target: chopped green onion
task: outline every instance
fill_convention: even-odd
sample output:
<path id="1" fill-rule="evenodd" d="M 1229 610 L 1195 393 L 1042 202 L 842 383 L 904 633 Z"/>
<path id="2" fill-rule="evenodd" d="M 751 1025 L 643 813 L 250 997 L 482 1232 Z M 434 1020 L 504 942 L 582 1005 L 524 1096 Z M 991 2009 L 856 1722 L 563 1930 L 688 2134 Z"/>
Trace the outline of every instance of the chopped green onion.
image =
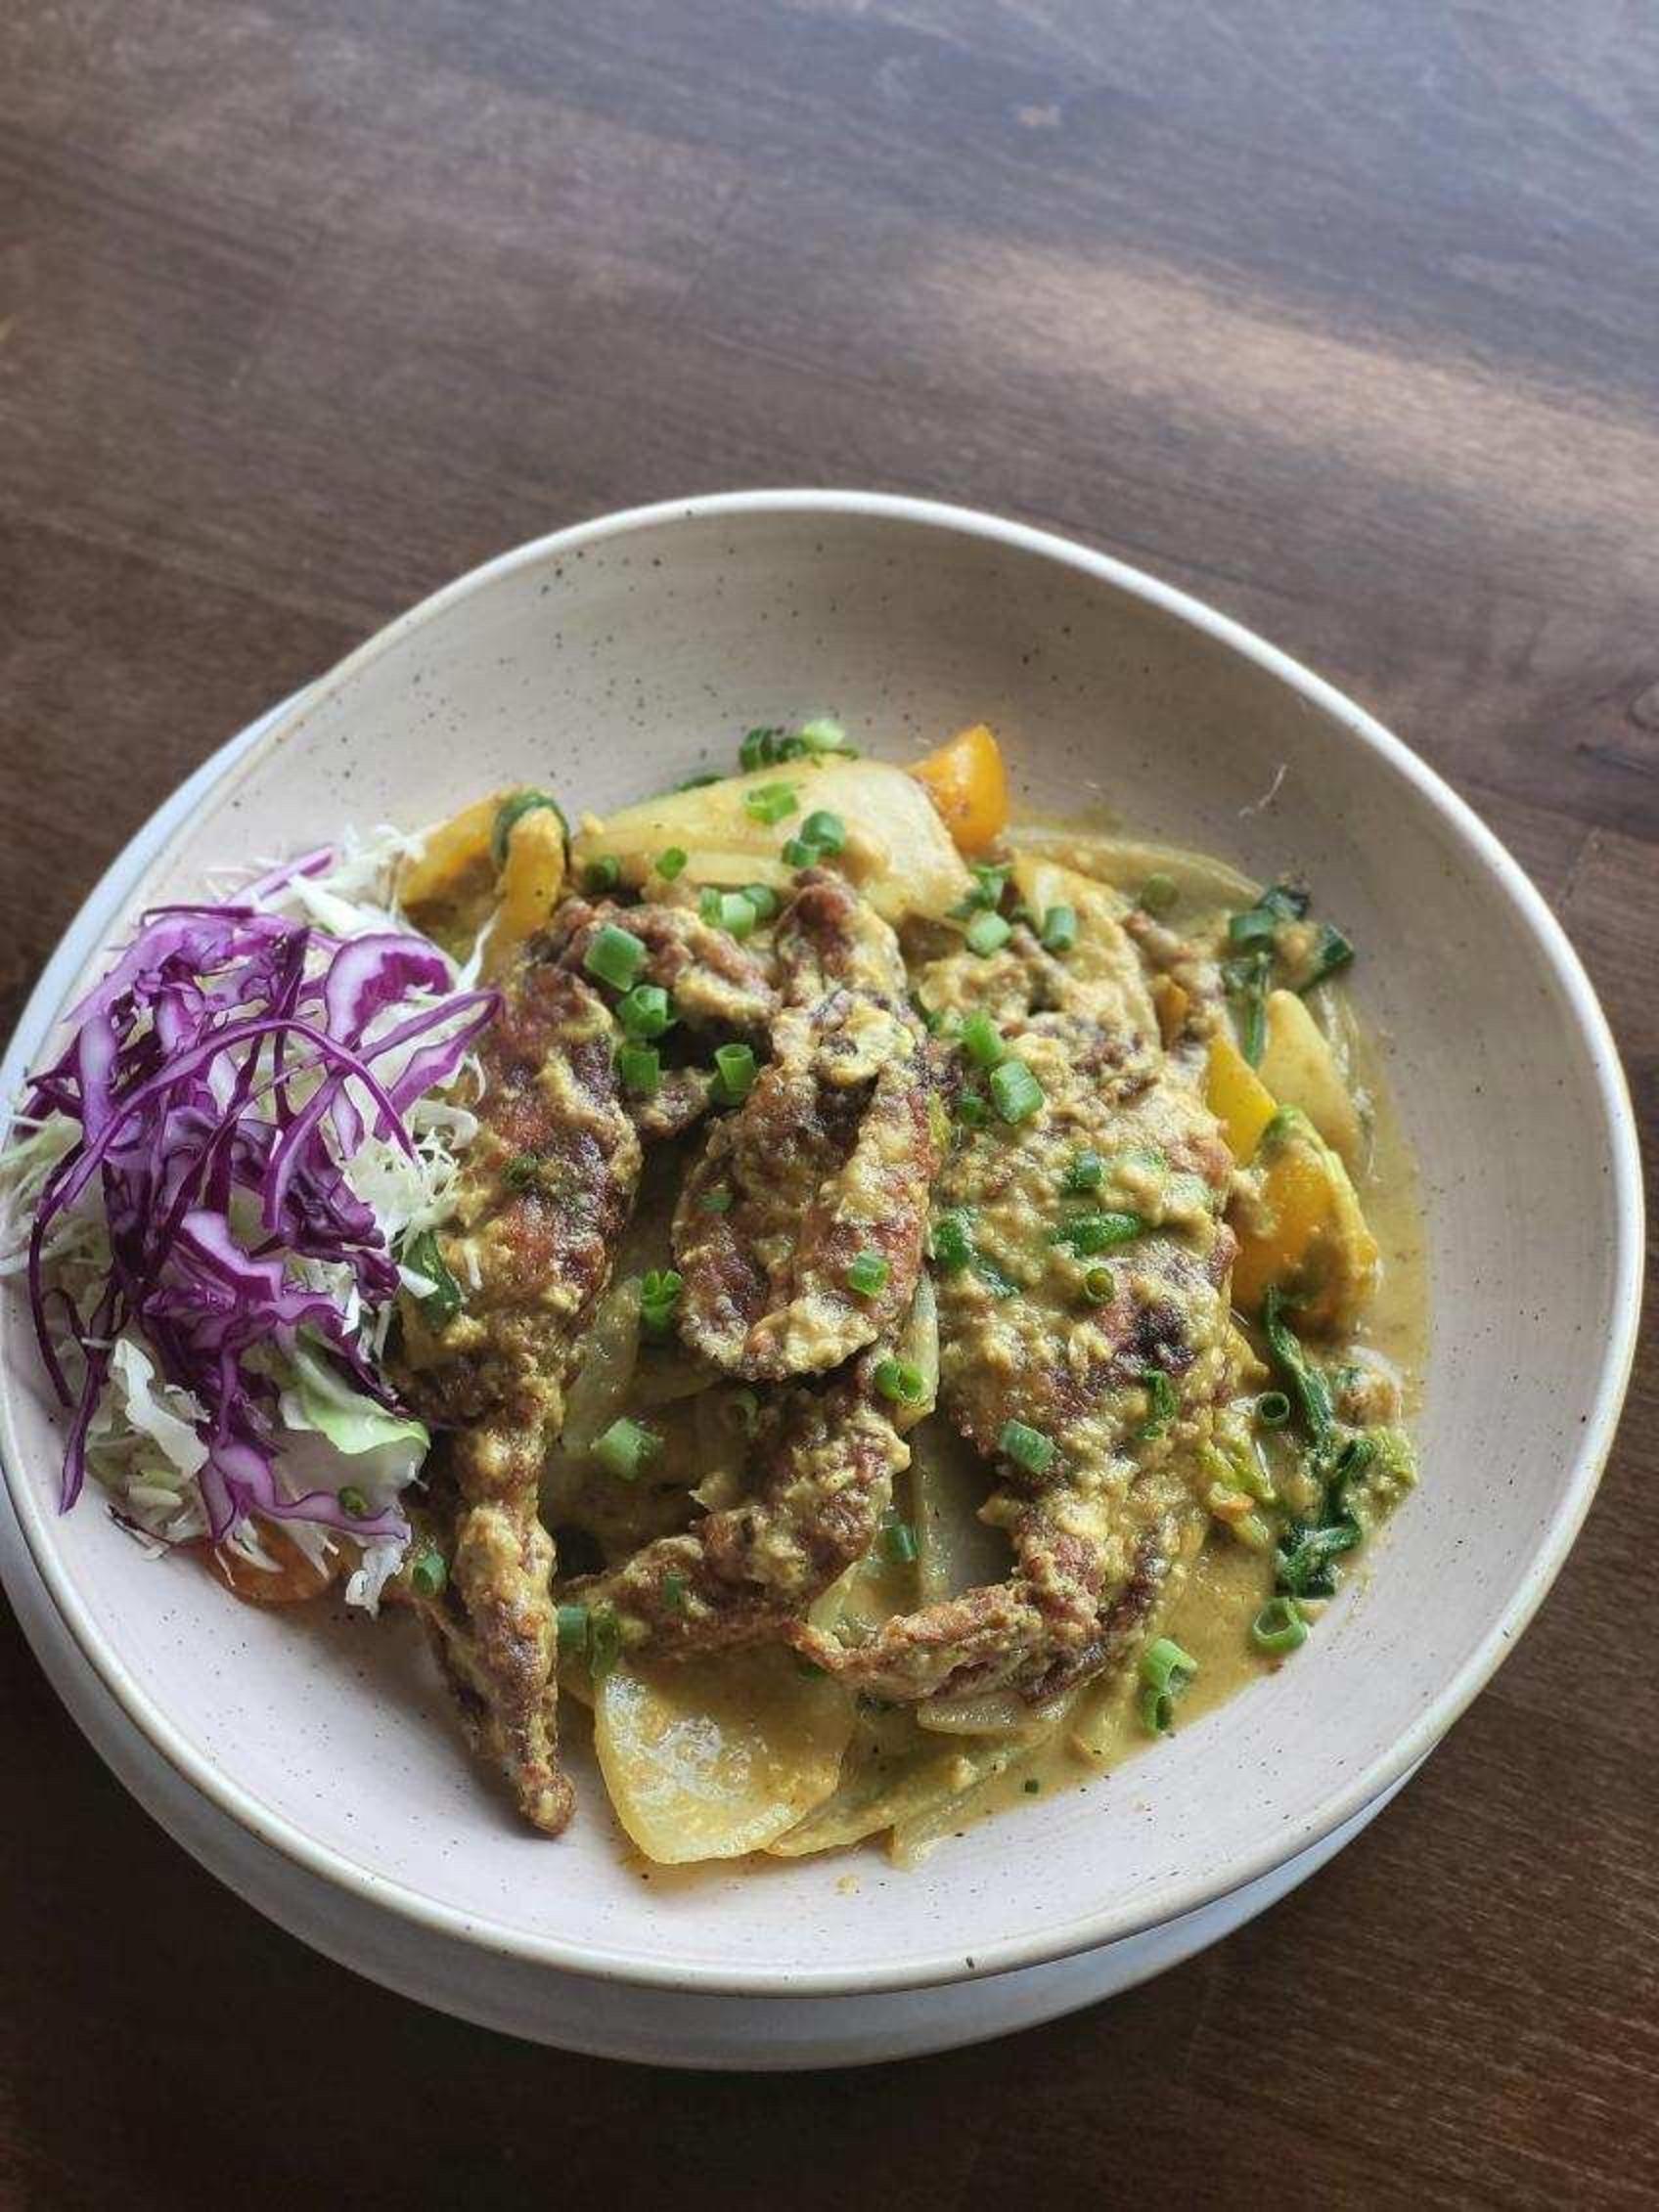
<path id="1" fill-rule="evenodd" d="M 763 766 L 773 765 L 778 757 L 778 742 L 786 734 L 782 728 L 759 728 L 748 730 L 740 744 L 740 763 L 743 771 L 752 772 Z"/>
<path id="2" fill-rule="evenodd" d="M 964 939 L 967 949 L 980 957 L 988 957 L 1004 946 L 1011 934 L 1011 924 L 1000 914 L 993 912 L 981 912 L 974 917 L 965 930 Z"/>
<path id="3" fill-rule="evenodd" d="M 1174 1704 L 1189 1685 L 1198 1670 L 1198 1660 L 1168 1637 L 1155 1640 L 1142 1657 L 1139 1673 L 1143 1687 L 1140 1708 L 1143 1725 L 1152 1733 L 1166 1733 L 1172 1725 Z"/>
<path id="4" fill-rule="evenodd" d="M 417 1299 L 423 1314 L 430 1326 L 441 1327 L 461 1311 L 463 1301 L 460 1286 L 443 1260 L 434 1231 L 428 1228 L 408 1239 L 403 1247 L 402 1258 L 404 1265 L 432 1284 L 433 1288 Z"/>
<path id="5" fill-rule="evenodd" d="M 971 862 L 969 869 L 974 880 L 972 886 L 963 899 L 951 911 L 953 918 L 964 919 L 981 910 L 995 910 L 1000 907 L 1009 879 L 1009 867 Z"/>
<path id="6" fill-rule="evenodd" d="M 1328 1385 L 1322 1371 L 1308 1357 L 1301 1345 L 1282 1317 L 1285 1301 L 1276 1285 L 1267 1292 L 1262 1310 L 1262 1327 L 1271 1349 L 1285 1378 L 1314 1446 L 1321 1451 L 1329 1444 L 1334 1431 L 1335 1419 Z"/>
<path id="7" fill-rule="evenodd" d="M 777 895 L 769 886 L 759 883 L 742 886 L 741 895 L 754 909 L 757 922 L 763 923 L 771 919 L 778 911 L 779 902 Z"/>
<path id="8" fill-rule="evenodd" d="M 1276 1560 L 1276 1588 L 1279 1594 L 1298 1597 L 1334 1595 L 1335 1584 L 1329 1569 L 1333 1560 L 1362 1542 L 1362 1529 L 1352 1519 L 1315 1529 L 1300 1522 L 1289 1523 L 1279 1540 Z"/>
<path id="9" fill-rule="evenodd" d="M 663 1575 L 660 1587 L 661 1600 L 665 1610 L 678 1614 L 685 1613 L 687 1605 L 687 1583 L 684 1574 L 670 1570 Z"/>
<path id="10" fill-rule="evenodd" d="M 796 788 L 788 783 L 773 783 L 753 788 L 743 795 L 743 808 L 750 818 L 763 825 L 773 825 L 796 811 L 799 803 Z"/>
<path id="11" fill-rule="evenodd" d="M 639 979 L 648 959 L 648 949 L 642 940 L 631 932 L 614 924 L 606 923 L 596 933 L 584 958 L 583 966 L 590 975 L 621 992 L 628 992 Z"/>
<path id="12" fill-rule="evenodd" d="M 710 771 L 693 773 L 683 779 L 674 787 L 676 791 L 683 792 L 710 786 L 724 780 L 718 773 Z"/>
<path id="13" fill-rule="evenodd" d="M 656 1095 L 660 1088 L 661 1078 L 660 1055 L 655 1045 L 630 1042 L 619 1046 L 616 1055 L 617 1074 L 624 1089 L 634 1096 L 649 1097 Z"/>
<path id="14" fill-rule="evenodd" d="M 592 1446 L 593 1457 L 605 1472 L 624 1481 L 634 1481 L 648 1461 L 660 1449 L 661 1440 L 654 1432 L 624 1416 L 613 1422 L 601 1434 Z"/>
<path id="15" fill-rule="evenodd" d="M 918 1555 L 917 1538 L 913 1526 L 895 1512 L 890 1509 L 882 1518 L 876 1540 L 876 1549 L 879 1557 L 889 1565 L 906 1565 L 915 1561 Z"/>
<path id="16" fill-rule="evenodd" d="M 689 856 L 685 848 L 672 846 L 660 852 L 654 863 L 654 871 L 663 881 L 672 881 L 682 873 L 688 863 Z"/>
<path id="17" fill-rule="evenodd" d="M 600 895 L 615 888 L 621 879 L 621 863 L 615 855 L 605 855 L 597 858 L 585 866 L 582 877 L 582 890 L 589 895 Z"/>
<path id="18" fill-rule="evenodd" d="M 699 1210 L 710 1215 L 723 1215 L 731 1211 L 734 1201 L 734 1195 L 730 1188 L 720 1186 L 704 1192 L 698 1200 Z"/>
<path id="19" fill-rule="evenodd" d="M 574 1657 L 586 1651 L 589 1639 L 590 1617 L 588 1607 L 578 1604 L 560 1604 L 557 1609 L 557 1631 L 559 1651 L 561 1657 Z"/>
<path id="20" fill-rule="evenodd" d="M 965 1017 L 962 1024 L 961 1037 L 964 1048 L 976 1065 L 985 1070 L 996 1069 L 1008 1056 L 1008 1049 L 994 1021 L 984 1011 L 976 1010 Z"/>
<path id="21" fill-rule="evenodd" d="M 1269 1600 L 1254 1616 L 1249 1631 L 1252 1644 L 1260 1651 L 1277 1655 L 1295 1651 L 1306 1641 L 1309 1633 L 1307 1624 L 1293 1596 L 1282 1594 Z"/>
<path id="22" fill-rule="evenodd" d="M 717 1104 L 735 1106 L 740 1104 L 751 1088 L 757 1073 L 756 1056 L 749 1045 L 733 1043 L 718 1047 L 714 1056 L 716 1065 L 711 1094 Z"/>
<path id="23" fill-rule="evenodd" d="M 824 855 L 832 856 L 841 852 L 847 842 L 847 830 L 843 818 L 829 810 L 816 810 L 807 817 L 801 825 L 800 838 Z"/>
<path id="24" fill-rule="evenodd" d="M 676 1269 L 656 1270 L 646 1271 L 641 1282 L 640 1300 L 642 1324 L 648 1336 L 659 1340 L 670 1333 L 674 1314 L 683 1291 L 683 1277 Z"/>
<path id="25" fill-rule="evenodd" d="M 1155 916 L 1169 912 L 1180 900 L 1180 889 L 1175 879 L 1166 873 L 1154 872 L 1145 879 L 1140 889 L 1137 903 L 1142 909 Z"/>
<path id="26" fill-rule="evenodd" d="M 1068 951 L 1075 946 L 1078 932 L 1078 922 L 1075 910 L 1070 905 L 1058 904 L 1048 908 L 1044 916 L 1040 940 L 1044 949 L 1052 953 L 1058 954 Z"/>
<path id="27" fill-rule="evenodd" d="M 1004 1426 L 999 1437 L 998 1449 L 1026 1472 L 1036 1475 L 1046 1474 L 1057 1458 L 1057 1446 L 1047 1435 L 1025 1423 L 1010 1419 Z"/>
<path id="28" fill-rule="evenodd" d="M 515 1155 L 507 1163 L 503 1171 L 503 1180 L 512 1191 L 521 1193 L 535 1186 L 540 1176 L 542 1162 L 537 1154 L 525 1151 Z"/>
<path id="29" fill-rule="evenodd" d="M 1228 941 L 1231 948 L 1241 951 L 1273 947 L 1278 923 L 1277 915 L 1263 906 L 1230 915 L 1228 926 Z"/>
<path id="30" fill-rule="evenodd" d="M 1076 1257 L 1090 1257 L 1131 1241 L 1144 1231 L 1146 1223 L 1140 1215 L 1122 1212 L 1102 1212 L 1076 1216 L 1049 1233 L 1049 1242 L 1069 1248 Z"/>
<path id="31" fill-rule="evenodd" d="M 856 749 L 849 742 L 841 726 L 831 718 L 821 716 L 802 724 L 793 735 L 806 752 L 815 757 L 827 754 L 836 754 L 851 758 L 857 758 Z"/>
<path id="32" fill-rule="evenodd" d="M 957 1102 L 956 1117 L 960 1124 L 965 1128 L 976 1128 L 985 1127 L 990 1119 L 990 1110 L 985 1098 L 973 1092 L 964 1092 Z"/>
<path id="33" fill-rule="evenodd" d="M 640 984 L 625 994 L 615 1007 L 616 1018 L 625 1035 L 636 1040 L 649 1041 L 661 1036 L 676 1020 L 666 988 L 651 984 Z"/>
<path id="34" fill-rule="evenodd" d="M 1305 887 L 1282 883 L 1277 883 L 1262 895 L 1259 906 L 1278 918 L 1283 920 L 1298 920 L 1306 917 L 1311 902 L 1311 895 Z"/>
<path id="35" fill-rule="evenodd" d="M 723 929 L 740 941 L 751 934 L 758 918 L 753 905 L 742 892 L 723 892 L 714 887 L 706 887 L 699 896 L 698 912 L 704 922 Z"/>
<path id="36" fill-rule="evenodd" d="M 1045 1095 L 1037 1078 L 1023 1061 L 1010 1058 L 992 1070 L 988 1079 L 992 1101 L 1004 1122 L 1012 1126 L 1029 1121 L 1043 1106 Z"/>
<path id="37" fill-rule="evenodd" d="M 1024 1793 L 1032 1795 L 1039 1794 L 1042 1787 L 1040 1779 L 1036 1777 L 1031 1777 L 1024 1780 L 1022 1788 Z"/>
<path id="38" fill-rule="evenodd" d="M 1309 972 L 1297 988 L 1304 993 L 1353 961 L 1355 950 L 1350 940 L 1332 924 L 1326 923 L 1322 925 L 1313 952 Z"/>
<path id="39" fill-rule="evenodd" d="M 929 1008 L 918 998 L 913 1002 L 929 1035 L 948 1039 L 959 1035 L 963 1026 L 960 1018 L 954 1010 L 949 1008 Z"/>
<path id="40" fill-rule="evenodd" d="M 1162 1369 L 1146 1369 L 1140 1378 L 1147 1392 L 1150 1417 L 1136 1432 L 1142 1440 L 1150 1440 L 1164 1434 L 1179 1409 L 1178 1395 L 1171 1378 Z"/>
<path id="41" fill-rule="evenodd" d="M 550 810 L 557 816 L 566 838 L 569 834 L 568 823 L 561 808 L 550 795 L 534 789 L 525 789 L 510 796 L 498 808 L 492 827 L 490 846 L 492 862 L 498 871 L 505 863 L 509 841 L 514 827 L 525 815 L 538 810 Z"/>
<path id="42" fill-rule="evenodd" d="M 874 1383 L 878 1394 L 894 1402 L 912 1406 L 922 1403 L 925 1396 L 925 1380 L 919 1367 L 914 1363 L 889 1357 L 880 1361 L 874 1370 Z"/>
<path id="43" fill-rule="evenodd" d="M 348 1484 L 341 1487 L 337 1493 L 338 1501 L 342 1511 L 357 1519 L 367 1518 L 373 1510 L 366 1494 L 357 1486 Z"/>
<path id="44" fill-rule="evenodd" d="M 970 1225 L 966 1216 L 960 1212 L 949 1212 L 940 1216 L 932 1226 L 929 1242 L 932 1259 L 937 1265 L 947 1271 L 956 1271 L 967 1265 L 974 1256 Z"/>
<path id="45" fill-rule="evenodd" d="M 603 1680 L 612 1671 L 620 1655 L 622 1639 L 620 1619 L 610 1605 L 602 1605 L 592 1612 L 589 1623 L 588 1652 L 590 1676 L 596 1683 Z"/>
<path id="46" fill-rule="evenodd" d="M 1260 1426 L 1271 1429 L 1282 1427 L 1290 1419 L 1291 1407 L 1289 1397 L 1280 1391 L 1270 1391 L 1259 1395 L 1255 1403 L 1255 1419 Z"/>
<path id="47" fill-rule="evenodd" d="M 413 1562 L 410 1572 L 411 1585 L 419 1595 L 430 1598 L 440 1595 L 447 1581 L 447 1568 L 442 1554 L 435 1546 L 427 1545 L 422 1549 Z"/>
<path id="48" fill-rule="evenodd" d="M 798 837 L 791 837 L 782 846 L 783 861 L 791 868 L 802 869 L 815 866 L 822 857 L 821 849 Z"/>
<path id="49" fill-rule="evenodd" d="M 886 1286 L 890 1270 L 888 1261 L 876 1252 L 863 1250 L 845 1270 L 845 1279 L 848 1287 L 859 1296 L 875 1296 Z"/>
<path id="50" fill-rule="evenodd" d="M 1086 1149 L 1077 1155 L 1067 1168 L 1062 1182 L 1062 1189 L 1071 1194 L 1081 1194 L 1099 1187 L 1104 1177 L 1104 1164 L 1099 1153 Z"/>
<path id="51" fill-rule="evenodd" d="M 1252 1068 L 1260 1063 L 1266 1042 L 1266 997 L 1271 975 L 1272 954 L 1265 951 L 1256 951 L 1223 962 L 1220 970 L 1233 1009 L 1242 1055 Z"/>

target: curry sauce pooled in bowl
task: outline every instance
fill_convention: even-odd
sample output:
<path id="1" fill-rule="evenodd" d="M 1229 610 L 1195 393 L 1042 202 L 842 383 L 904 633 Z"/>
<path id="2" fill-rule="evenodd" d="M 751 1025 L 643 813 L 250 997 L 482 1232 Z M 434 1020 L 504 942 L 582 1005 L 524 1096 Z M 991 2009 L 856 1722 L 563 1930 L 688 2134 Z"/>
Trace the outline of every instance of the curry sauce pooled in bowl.
<path id="1" fill-rule="evenodd" d="M 1341 984 L 1355 950 L 1296 881 L 1259 891 L 1218 861 L 1061 826 L 1010 825 L 997 741 L 975 727 L 910 770 L 858 758 L 835 724 L 749 732 L 736 776 L 703 779 L 575 829 L 544 791 L 491 792 L 433 831 L 305 856 L 217 904 L 149 915 L 36 1084 L 6 1170 L 43 1351 L 72 1417 L 65 1503 L 90 1472 L 147 1540 L 201 1546 L 244 1598 L 399 1601 L 421 1614 L 471 1737 L 538 1829 L 559 1833 L 574 1801 L 557 1750 L 560 1696 L 590 1705 L 597 1758 L 621 1824 L 653 1861 L 808 1854 L 885 1833 L 902 1861 L 985 1810 L 1085 1778 L 1305 1645 L 1348 1563 L 1415 1478 L 1404 1422 L 1423 1320 L 1410 1167 Z"/>

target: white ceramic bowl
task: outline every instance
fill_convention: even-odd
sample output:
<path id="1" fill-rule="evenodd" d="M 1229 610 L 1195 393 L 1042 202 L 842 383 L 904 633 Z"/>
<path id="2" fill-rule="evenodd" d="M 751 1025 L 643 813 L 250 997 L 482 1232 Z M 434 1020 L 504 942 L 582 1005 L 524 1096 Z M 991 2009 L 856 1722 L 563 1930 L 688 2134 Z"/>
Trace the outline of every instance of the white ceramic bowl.
<path id="1" fill-rule="evenodd" d="M 1600 1010 L 1566 941 L 1516 866 L 1460 803 L 1394 738 L 1286 657 L 1196 603 L 1080 547 L 970 512 L 857 494 L 774 493 L 668 505 L 579 527 L 502 557 L 402 617 L 314 687 L 206 788 L 117 902 L 125 908 L 199 887 L 204 872 L 384 818 L 419 823 L 490 784 L 534 776 L 597 811 L 730 756 L 743 727 L 833 710 L 872 750 L 905 756 L 971 718 L 999 728 L 1022 796 L 1056 810 L 1107 799 L 1134 826 L 1217 851 L 1259 876 L 1299 866 L 1361 944 L 1356 994 L 1388 1041 L 1394 1084 L 1424 1175 L 1435 1320 L 1419 1490 L 1299 1661 L 1103 1782 L 981 1827 L 906 1875 L 873 1855 L 651 1877 L 630 1871 L 593 1776 L 575 1829 L 556 1846 L 521 1830 L 466 1755 L 399 1625 L 307 1624 L 235 1606 L 188 1561 L 149 1564 L 91 1502 L 66 1520 L 54 1511 L 59 1437 L 16 1294 L 4 1307 L 0 1455 L 48 1629 L 158 1773 L 397 1947 L 469 1947 L 480 1976 L 534 1966 L 687 2001 L 913 1994 L 1122 1944 L 1240 1896 L 1355 1822 L 1425 1753 L 1488 1678 L 1550 1584 L 1592 1497 L 1627 1380 L 1639 1296 L 1641 1200 L 1632 1113 Z"/>

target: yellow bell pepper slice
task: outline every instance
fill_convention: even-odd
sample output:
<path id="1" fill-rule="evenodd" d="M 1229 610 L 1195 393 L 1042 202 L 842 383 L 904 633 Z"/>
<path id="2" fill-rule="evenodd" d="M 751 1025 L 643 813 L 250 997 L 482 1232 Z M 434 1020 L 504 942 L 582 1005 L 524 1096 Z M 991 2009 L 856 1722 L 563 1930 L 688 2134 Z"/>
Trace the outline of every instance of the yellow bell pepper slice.
<path id="1" fill-rule="evenodd" d="M 960 851 L 977 853 L 991 844 L 1007 824 L 1009 810 L 1006 771 L 998 742 L 987 725 L 978 724 L 964 730 L 908 771 L 925 786 Z"/>

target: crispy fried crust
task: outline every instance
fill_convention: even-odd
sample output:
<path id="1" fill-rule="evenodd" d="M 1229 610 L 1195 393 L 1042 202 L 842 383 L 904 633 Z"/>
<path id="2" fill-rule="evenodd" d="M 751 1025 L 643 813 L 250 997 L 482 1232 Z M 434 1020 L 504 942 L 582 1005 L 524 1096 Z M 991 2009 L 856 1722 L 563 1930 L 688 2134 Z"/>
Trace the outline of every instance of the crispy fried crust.
<path id="1" fill-rule="evenodd" d="M 563 1394 L 582 1331 L 607 1279 L 612 1253 L 631 1205 L 641 1164 L 638 1138 L 619 1101 L 611 1062 L 612 1021 L 581 978 L 530 957 L 505 979 L 501 1013 L 481 1043 L 480 1130 L 466 1159 L 454 1228 L 439 1238 L 443 1260 L 463 1292 L 462 1310 L 440 1327 L 429 1325 L 417 1302 L 405 1300 L 398 1381 L 409 1402 L 443 1433 L 430 1469 L 429 1530 L 448 1560 L 448 1583 L 437 1600 L 412 1593 L 426 1618 L 473 1743 L 508 1775 L 525 1817 L 550 1835 L 565 1826 L 573 1795 L 557 1763 L 554 1547 L 536 1516 L 542 1463 L 563 1421 Z"/>

